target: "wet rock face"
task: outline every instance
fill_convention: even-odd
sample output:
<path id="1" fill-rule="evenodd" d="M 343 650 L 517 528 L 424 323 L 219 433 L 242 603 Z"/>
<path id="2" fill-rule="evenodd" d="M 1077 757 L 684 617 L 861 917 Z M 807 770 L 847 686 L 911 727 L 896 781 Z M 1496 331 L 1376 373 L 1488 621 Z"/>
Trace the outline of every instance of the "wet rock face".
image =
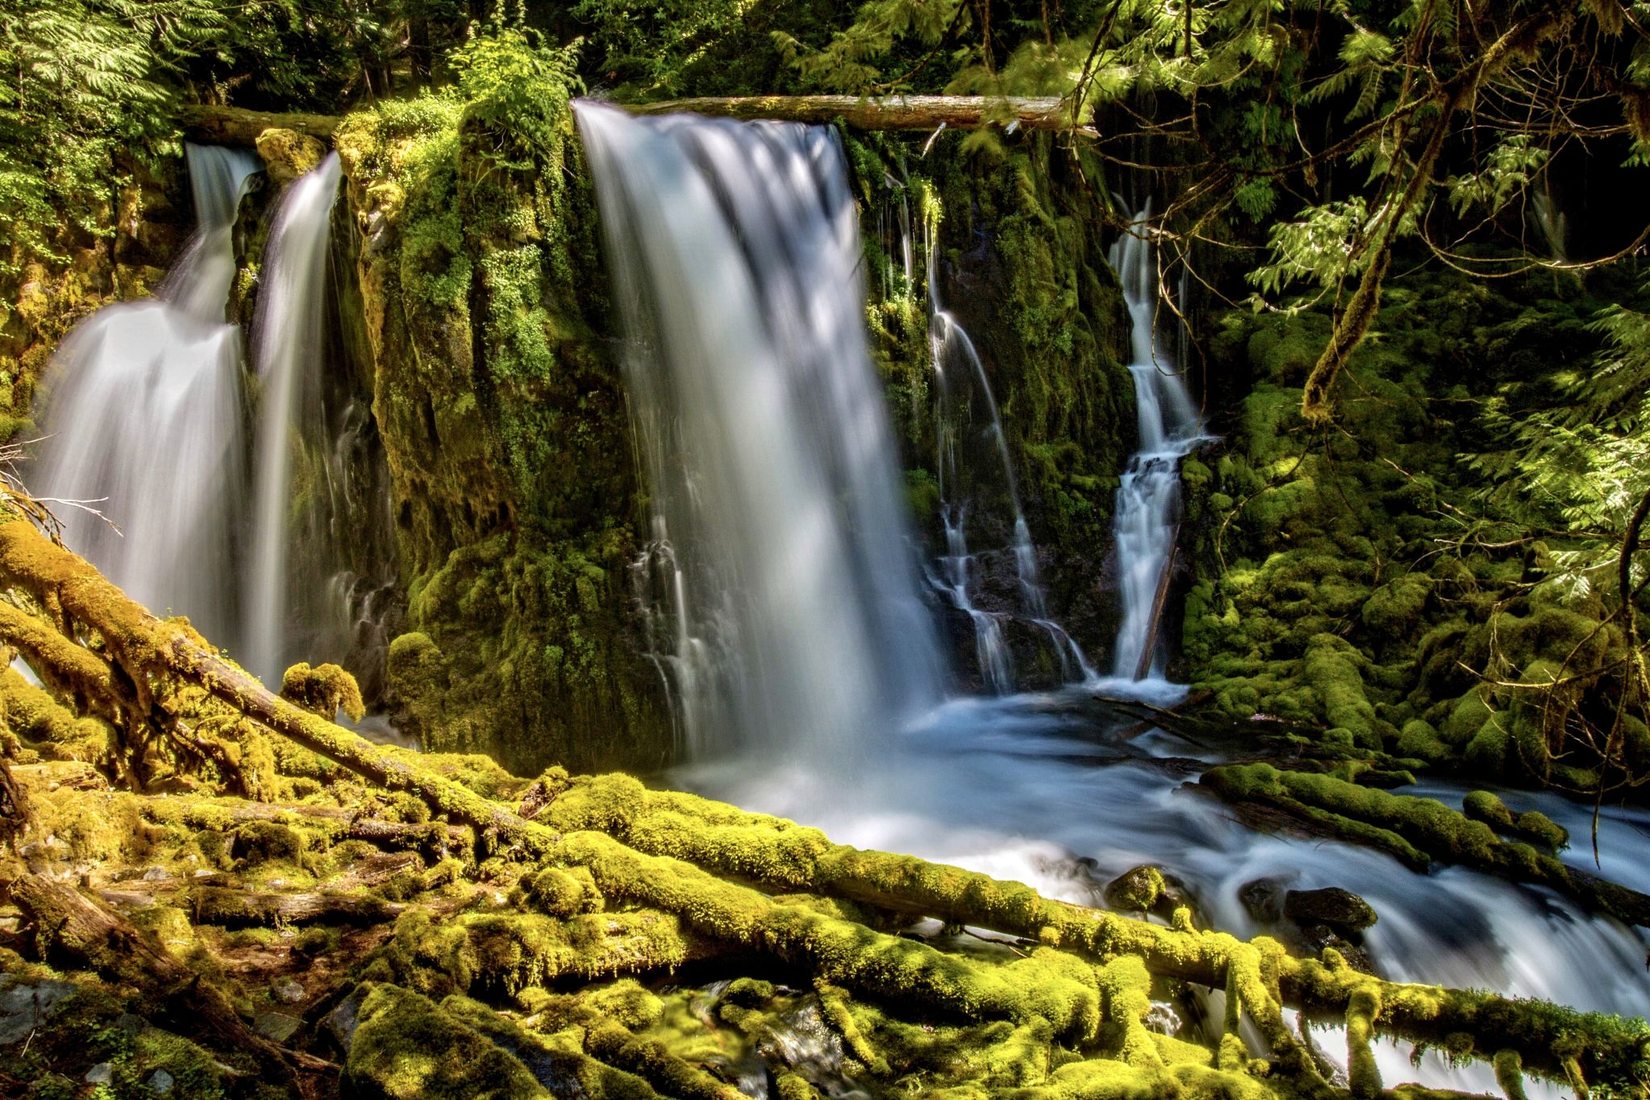
<path id="1" fill-rule="evenodd" d="M 1321 924 L 1344 932 L 1358 932 L 1373 926 L 1378 918 L 1372 907 L 1358 895 L 1337 886 L 1311 890 L 1290 890 L 1283 897 L 1282 912 L 1285 917 L 1303 926 Z"/>
<path id="2" fill-rule="evenodd" d="M 1274 878 L 1261 878 L 1245 884 L 1239 889 L 1239 899 L 1248 915 L 1258 923 L 1268 924 L 1278 922 L 1283 917 L 1283 895 L 1285 891 L 1281 880 Z"/>
<path id="3" fill-rule="evenodd" d="M 1250 917 L 1261 925 L 1281 925 L 1282 938 L 1294 948 L 1318 952 L 1332 947 L 1357 969 L 1372 971 L 1373 962 L 1362 946 L 1362 932 L 1376 923 L 1378 916 L 1372 907 L 1358 895 L 1339 887 L 1299 890 L 1288 889 L 1285 880 L 1270 876 L 1248 882 L 1239 889 L 1239 900 Z"/>

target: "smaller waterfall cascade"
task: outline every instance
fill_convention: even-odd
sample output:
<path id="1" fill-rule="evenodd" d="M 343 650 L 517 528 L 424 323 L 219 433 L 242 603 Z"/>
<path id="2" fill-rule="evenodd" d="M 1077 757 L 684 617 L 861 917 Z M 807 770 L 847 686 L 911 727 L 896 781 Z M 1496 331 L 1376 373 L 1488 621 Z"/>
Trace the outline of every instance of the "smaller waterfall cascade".
<path id="1" fill-rule="evenodd" d="M 944 551 L 934 585 L 955 608 L 967 614 L 973 623 L 977 663 L 983 684 L 992 694 L 1005 695 L 1017 688 L 1013 659 L 1004 634 L 1005 621 L 1018 617 L 1028 621 L 1045 636 L 1060 665 L 1062 681 L 1071 682 L 1094 678 L 1083 653 L 1066 631 L 1049 617 L 1046 599 L 997 402 L 975 344 L 955 316 L 944 307 L 939 282 L 937 233 L 932 225 L 927 228 L 929 333 L 935 380 L 935 429 Z M 969 550 L 968 525 L 971 510 L 987 507 L 987 497 L 995 495 L 1013 521 L 1007 536 L 1012 554 L 1017 592 L 1012 609 L 986 610 L 977 606 L 976 579 L 981 559 Z"/>
<path id="2" fill-rule="evenodd" d="M 277 685 L 287 663 L 294 617 L 289 596 L 290 515 L 292 508 L 295 456 L 303 450 L 306 428 L 312 431 L 323 423 L 321 369 L 325 362 L 327 265 L 332 210 L 341 174 L 338 156 L 332 153 L 320 165 L 292 184 L 283 196 L 268 243 L 253 329 L 254 363 L 260 386 L 254 446 L 253 509 L 246 596 L 245 665 L 268 684 Z"/>
<path id="3" fill-rule="evenodd" d="M 1119 681 L 1162 680 L 1164 658 L 1156 627 L 1172 568 L 1181 510 L 1180 461 L 1204 438 L 1201 419 L 1175 362 L 1162 341 L 1155 322 L 1158 280 L 1155 254 L 1149 242 L 1149 203 L 1111 250 L 1111 262 L 1118 275 L 1132 322 L 1130 370 L 1135 384 L 1140 449 L 1131 458 L 1123 474 L 1116 501 L 1114 531 L 1121 586 L 1122 616 L 1116 639 L 1113 674 Z"/>
<path id="4" fill-rule="evenodd" d="M 892 434 L 867 343 L 857 218 L 842 149 L 830 129 L 785 123 L 742 123 L 683 115 L 636 118 L 599 103 L 574 104 L 592 172 L 626 342 L 624 364 L 636 438 L 649 484 L 653 532 L 646 570 L 657 613 L 654 643 L 672 685 L 689 758 L 769 756 L 838 770 L 861 764 L 873 742 L 940 698 L 945 674 L 929 614 L 922 602 Z"/>
<path id="5" fill-rule="evenodd" d="M 83 501 L 103 517 L 66 504 L 56 505 L 66 541 L 142 603 L 160 613 L 187 613 L 209 637 L 232 637 L 237 618 L 232 533 L 238 529 L 245 477 L 240 331 L 224 319 L 234 268 L 232 228 L 247 182 L 263 166 L 254 153 L 188 144 L 186 152 L 198 230 L 153 299 L 107 306 L 77 326 L 59 345 L 50 371 L 42 421 L 45 435 L 31 478 L 38 495 L 58 501 Z"/>

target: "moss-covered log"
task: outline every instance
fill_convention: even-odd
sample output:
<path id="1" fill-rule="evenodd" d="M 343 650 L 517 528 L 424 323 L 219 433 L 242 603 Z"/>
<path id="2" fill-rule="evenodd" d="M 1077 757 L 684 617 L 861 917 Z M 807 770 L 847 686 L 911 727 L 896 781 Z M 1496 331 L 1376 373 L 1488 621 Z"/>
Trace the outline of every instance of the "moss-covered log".
<path id="1" fill-rule="evenodd" d="M 179 121 L 186 136 L 192 140 L 214 144 L 255 148 L 260 134 L 269 129 L 286 130 L 321 139 L 329 139 L 342 120 L 340 116 L 286 112 L 266 112 L 233 107 L 202 104 L 184 104 L 178 108 Z"/>
<path id="2" fill-rule="evenodd" d="M 1067 130 L 1074 128 L 1067 103 L 1056 97 L 1035 98 L 927 95 L 864 97 L 842 95 L 703 97 L 623 106 L 642 114 L 689 112 L 739 119 L 774 119 L 822 124 L 841 120 L 861 130 L 931 130 L 941 126 L 964 129 L 1015 124 L 1024 129 Z M 272 128 L 329 140 L 342 122 L 342 116 L 281 112 L 268 112 L 205 104 L 187 104 L 179 107 L 179 122 L 190 139 L 217 144 L 255 147 L 260 134 Z"/>
<path id="3" fill-rule="evenodd" d="M 0 519 L 0 578 L 44 603 L 49 599 L 132 680 L 158 692 L 182 683 L 381 786 L 415 793 L 435 810 L 488 836 L 491 850 L 550 867 L 578 868 L 609 903 L 628 901 L 674 917 L 693 936 L 767 956 L 864 997 L 972 1019 L 997 1019 L 1079 1049 L 1115 1046 L 1105 1036 L 1121 1037 L 1125 1056 L 1135 1029 L 1115 1016 L 1134 989 L 1155 975 L 1224 989 L 1256 1025 L 1284 1067 L 1309 1082 L 1317 1071 L 1281 1018 L 1284 1005 L 1368 1024 L 1376 1033 L 1447 1045 L 1455 1055 L 1491 1060 L 1512 1045 L 1527 1071 L 1564 1080 L 1579 1071 L 1590 1082 L 1642 1089 L 1650 1030 L 1642 1023 L 1479 993 L 1380 981 L 1327 952 L 1323 961 L 1295 959 L 1268 938 L 1246 944 L 1225 933 L 1196 931 L 1183 913 L 1170 928 L 1044 899 L 1028 887 L 908 857 L 836 847 L 817 831 L 682 795 L 651 794 L 626 776 L 577 781 L 552 771 L 539 784 L 551 803 L 532 821 L 408 756 L 379 747 L 275 695 L 211 650 L 185 624 L 156 620 L 78 558 L 45 539 L 26 520 Z M 878 908 L 993 928 L 1025 937 L 1038 945 L 1028 956 L 1004 963 L 960 955 L 872 929 L 839 906 L 777 896 L 732 879 L 871 902 Z M 1110 965 L 1127 957 L 1139 960 L 1146 978 L 1126 981 Z M 1123 1063 L 1157 1073 L 1145 1053 Z"/>
<path id="4" fill-rule="evenodd" d="M 688 112 L 745 120 L 766 119 L 822 124 L 840 120 L 860 130 L 933 130 L 939 127 L 966 129 L 1015 124 L 1024 129 L 1068 130 L 1074 127 L 1067 101 L 1056 97 L 1036 98 L 927 95 L 860 97 L 846 95 L 808 95 L 798 96 L 703 97 L 624 106 L 637 114 Z"/>

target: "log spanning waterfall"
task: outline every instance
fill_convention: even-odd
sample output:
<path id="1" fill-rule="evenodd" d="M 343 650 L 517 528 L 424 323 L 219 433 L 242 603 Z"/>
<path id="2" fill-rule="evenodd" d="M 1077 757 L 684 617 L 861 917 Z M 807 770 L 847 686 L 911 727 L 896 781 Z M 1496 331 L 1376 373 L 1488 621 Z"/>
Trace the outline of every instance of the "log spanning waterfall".
<path id="1" fill-rule="evenodd" d="M 1157 628 L 1172 571 L 1181 510 L 1180 462 L 1203 437 L 1202 423 L 1175 362 L 1164 345 L 1156 321 L 1158 271 L 1149 239 L 1149 203 L 1112 249 L 1111 260 L 1120 280 L 1132 323 L 1130 371 L 1134 378 L 1140 446 L 1122 475 L 1114 516 L 1115 546 L 1120 575 L 1122 614 L 1114 650 L 1113 678 L 1125 681 L 1162 681 L 1165 657 Z"/>
<path id="2" fill-rule="evenodd" d="M 252 531 L 246 597 L 246 666 L 267 683 L 277 683 L 289 660 L 296 658 L 288 642 L 293 627 L 289 584 L 290 524 L 295 453 L 323 422 L 320 364 L 324 362 L 328 248 L 331 214 L 342 170 L 336 153 L 296 182 L 284 194 L 265 253 L 264 270 L 253 331 L 254 362 L 261 385 L 255 433 Z"/>
<path id="3" fill-rule="evenodd" d="M 238 207 L 248 181 L 262 166 L 255 154 L 190 144 L 186 149 L 197 224 L 195 235 L 153 299 L 109 306 L 75 328 L 60 344 L 51 367 L 42 423 L 46 437 L 30 479 L 37 494 L 65 503 L 53 504 L 68 542 L 137 599 L 159 613 L 187 613 L 210 637 L 236 637 L 238 630 L 233 538 L 244 503 L 245 468 L 240 330 L 224 319 L 235 264 L 231 236 Z"/>
<path id="4" fill-rule="evenodd" d="M 236 266 L 231 234 L 246 184 L 262 163 L 249 152 L 191 145 L 186 148 L 198 229 L 154 299 L 107 306 L 68 334 L 54 359 L 43 419 L 47 436 L 30 479 L 39 495 L 67 503 L 55 505 L 67 542 L 155 612 L 187 614 L 208 637 L 232 641 L 234 655 L 269 683 L 278 683 L 298 628 L 324 634 L 326 624 L 296 621 L 337 616 L 323 592 L 301 599 L 290 591 L 295 455 L 313 449 L 324 463 L 332 443 L 315 439 L 326 427 L 320 384 L 325 361 L 326 267 L 330 219 L 340 175 L 336 156 L 291 185 L 281 199 L 262 266 L 254 331 L 257 427 L 249 425 L 240 329 L 224 320 Z M 312 651 L 319 658 L 347 648 L 347 640 L 330 639 Z M 361 539 L 359 531 L 331 535 Z"/>
<path id="5" fill-rule="evenodd" d="M 866 340 L 857 217 L 840 144 L 830 130 L 793 124 L 728 122 L 683 115 L 638 119 L 603 105 L 581 101 L 575 109 L 592 170 L 626 340 L 625 367 L 634 424 L 651 493 L 654 541 L 647 564 L 660 612 L 654 644 L 675 691 L 688 755 L 699 758 L 740 751 L 845 765 L 880 734 L 940 698 L 945 677 L 928 611 L 923 607 L 892 435 Z"/>

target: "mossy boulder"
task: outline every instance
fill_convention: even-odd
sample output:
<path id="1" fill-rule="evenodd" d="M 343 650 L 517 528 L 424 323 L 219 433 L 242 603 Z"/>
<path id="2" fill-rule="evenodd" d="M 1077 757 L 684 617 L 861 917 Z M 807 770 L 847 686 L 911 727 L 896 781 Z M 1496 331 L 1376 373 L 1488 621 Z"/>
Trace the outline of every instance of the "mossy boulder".
<path id="1" fill-rule="evenodd" d="M 531 775 L 554 761 L 577 767 L 659 766 L 673 749 L 670 720 L 658 670 L 642 655 L 626 569 L 641 542 L 634 525 L 640 509 L 618 370 L 605 335 L 608 322 L 592 208 L 564 87 L 549 79 L 524 89 L 544 116 L 532 139 L 502 127 L 493 104 L 501 89 L 463 85 L 448 94 L 382 105 L 346 118 L 335 139 L 347 171 L 349 207 L 361 232 L 346 316 L 360 328 L 352 340 L 370 356 L 374 412 L 389 464 L 399 574 L 409 596 L 405 628 L 389 648 L 386 694 L 404 729 L 431 748 L 490 753 L 516 771 Z"/>
<path id="2" fill-rule="evenodd" d="M 283 186 L 316 168 L 327 154 L 325 145 L 314 137 L 287 129 L 273 127 L 260 132 L 256 139 L 256 149 L 265 166 L 268 178 L 275 186 Z"/>

